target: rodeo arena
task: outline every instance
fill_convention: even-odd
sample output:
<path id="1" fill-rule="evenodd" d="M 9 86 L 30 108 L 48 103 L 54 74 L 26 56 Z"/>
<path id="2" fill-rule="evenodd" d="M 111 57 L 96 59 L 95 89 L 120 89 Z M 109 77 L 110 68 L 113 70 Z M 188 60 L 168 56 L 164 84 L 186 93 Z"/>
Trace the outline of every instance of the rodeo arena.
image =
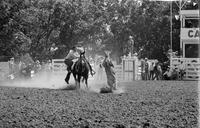
<path id="1" fill-rule="evenodd" d="M 96 55 L 92 58 L 87 52 L 81 43 L 72 47 L 68 54 L 65 58 L 60 59 L 38 60 L 33 60 L 31 56 L 27 53 L 20 57 L 9 57 L 9 61 L 0 62 L 0 127 L 5 128 L 53 127 L 57 128 L 61 127 L 70 128 L 199 128 L 199 96 L 200 64 L 200 44 L 199 39 L 200 35 L 199 26 L 194 24 L 189 26 L 186 24 L 187 20 L 200 20 L 199 10 L 180 10 L 180 42 L 181 56 L 177 56 L 175 51 L 169 48 L 169 60 L 166 62 L 161 62 L 157 59 L 150 59 L 147 57 L 139 58 L 137 53 L 130 52 L 128 55 L 121 56 L 121 62 L 119 65 L 110 55 L 112 50 L 105 50 L 103 55 Z M 60 49 L 54 46 L 50 50 L 56 51 Z M 74 58 L 73 62 L 70 58 Z"/>

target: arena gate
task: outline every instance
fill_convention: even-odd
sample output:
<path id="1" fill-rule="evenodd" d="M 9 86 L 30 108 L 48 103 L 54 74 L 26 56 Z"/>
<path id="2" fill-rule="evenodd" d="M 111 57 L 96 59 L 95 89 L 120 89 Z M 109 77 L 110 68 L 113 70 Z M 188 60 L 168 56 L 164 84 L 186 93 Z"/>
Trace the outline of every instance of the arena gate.
<path id="1" fill-rule="evenodd" d="M 141 76 L 141 68 L 138 60 L 137 57 L 133 56 L 135 57 L 129 56 L 124 56 L 122 59 L 122 63 L 120 65 L 116 65 L 115 63 L 115 67 L 116 75 L 118 81 L 128 81 L 139 80 Z"/>
<path id="2" fill-rule="evenodd" d="M 8 62 L 0 62 L 0 80 L 4 80 L 6 77 L 7 76 L 9 75 L 9 66 Z"/>

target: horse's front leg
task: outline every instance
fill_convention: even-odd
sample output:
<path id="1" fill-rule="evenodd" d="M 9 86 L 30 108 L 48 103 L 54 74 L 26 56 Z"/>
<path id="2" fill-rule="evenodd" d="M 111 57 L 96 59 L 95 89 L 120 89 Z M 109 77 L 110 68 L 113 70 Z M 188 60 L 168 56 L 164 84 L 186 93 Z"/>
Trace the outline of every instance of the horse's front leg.
<path id="1" fill-rule="evenodd" d="M 77 83 L 76 74 L 74 72 L 73 74 L 75 82 L 75 86 L 77 87 Z"/>
<path id="2" fill-rule="evenodd" d="M 85 76 L 84 80 L 85 78 L 85 84 L 87 89 L 89 89 L 88 84 L 88 76 Z"/>
<path id="3" fill-rule="evenodd" d="M 80 89 L 80 85 L 81 77 L 82 76 L 78 75 L 77 83 L 78 85 L 79 90 Z"/>

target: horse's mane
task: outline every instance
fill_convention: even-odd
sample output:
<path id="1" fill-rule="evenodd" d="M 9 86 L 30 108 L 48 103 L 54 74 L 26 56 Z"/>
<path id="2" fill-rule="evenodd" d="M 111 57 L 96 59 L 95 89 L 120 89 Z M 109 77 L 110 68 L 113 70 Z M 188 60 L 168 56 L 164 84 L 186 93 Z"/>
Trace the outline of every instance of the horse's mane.
<path id="1" fill-rule="evenodd" d="M 80 52 L 80 57 L 81 55 L 85 56 L 85 51 L 81 53 Z"/>

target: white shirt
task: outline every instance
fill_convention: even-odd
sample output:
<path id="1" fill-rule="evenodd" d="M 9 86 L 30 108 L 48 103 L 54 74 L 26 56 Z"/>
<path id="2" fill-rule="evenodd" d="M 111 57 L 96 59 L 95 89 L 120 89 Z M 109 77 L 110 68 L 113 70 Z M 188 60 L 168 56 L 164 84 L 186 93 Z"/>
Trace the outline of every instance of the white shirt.
<path id="1" fill-rule="evenodd" d="M 150 67 L 150 71 L 153 71 L 154 67 L 155 66 L 151 64 Z"/>
<path id="2" fill-rule="evenodd" d="M 184 64 L 180 64 L 179 66 L 179 70 L 184 70 Z"/>
<path id="3" fill-rule="evenodd" d="M 79 54 L 83 53 L 85 51 L 83 47 L 77 47 L 77 52 L 78 50 Z"/>
<path id="4" fill-rule="evenodd" d="M 70 50 L 68 54 L 65 58 L 66 59 L 73 60 L 79 58 L 80 56 L 78 53 L 72 50 Z"/>

